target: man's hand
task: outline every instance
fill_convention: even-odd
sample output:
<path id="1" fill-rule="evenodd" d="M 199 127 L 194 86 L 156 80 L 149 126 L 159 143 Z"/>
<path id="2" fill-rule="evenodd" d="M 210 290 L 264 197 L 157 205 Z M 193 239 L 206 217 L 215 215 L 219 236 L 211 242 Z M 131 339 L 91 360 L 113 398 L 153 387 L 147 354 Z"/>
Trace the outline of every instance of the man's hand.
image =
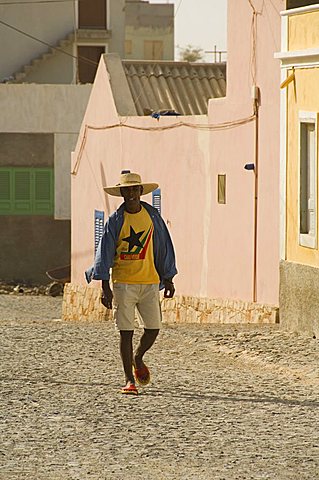
<path id="1" fill-rule="evenodd" d="M 101 303 L 108 309 L 112 309 L 113 292 L 112 291 L 109 285 L 109 282 L 105 280 L 103 280 L 102 283 L 102 290 Z"/>
<path id="2" fill-rule="evenodd" d="M 167 298 L 171 298 L 174 296 L 175 290 L 174 284 L 172 280 L 173 279 L 165 279 L 163 280 L 164 286 L 164 297 Z"/>

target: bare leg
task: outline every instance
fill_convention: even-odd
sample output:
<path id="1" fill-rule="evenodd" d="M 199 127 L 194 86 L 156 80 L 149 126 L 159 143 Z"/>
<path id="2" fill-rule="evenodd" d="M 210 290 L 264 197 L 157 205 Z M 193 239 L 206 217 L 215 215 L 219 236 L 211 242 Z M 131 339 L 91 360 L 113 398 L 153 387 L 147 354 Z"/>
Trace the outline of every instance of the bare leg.
<path id="1" fill-rule="evenodd" d="M 155 341 L 158 335 L 159 331 L 159 329 L 144 329 L 144 332 L 140 340 L 140 342 L 135 354 L 134 359 L 135 364 L 137 368 L 141 368 L 143 365 L 143 357 L 146 352 L 151 348 Z"/>
<path id="2" fill-rule="evenodd" d="M 134 331 L 128 331 L 120 330 L 120 352 L 122 360 L 126 381 L 126 383 L 131 382 L 129 383 L 135 384 L 135 382 L 132 370 L 133 358 L 133 335 Z"/>

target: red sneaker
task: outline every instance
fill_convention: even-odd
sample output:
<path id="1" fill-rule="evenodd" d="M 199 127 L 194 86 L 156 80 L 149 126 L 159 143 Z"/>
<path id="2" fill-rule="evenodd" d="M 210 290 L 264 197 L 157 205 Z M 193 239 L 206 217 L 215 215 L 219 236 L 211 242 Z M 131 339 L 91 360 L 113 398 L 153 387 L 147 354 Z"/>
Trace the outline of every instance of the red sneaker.
<path id="1" fill-rule="evenodd" d="M 129 383 L 121 389 L 121 393 L 123 394 L 130 395 L 138 395 L 138 391 L 135 385 L 131 383 Z"/>
<path id="2" fill-rule="evenodd" d="M 139 369 L 134 366 L 133 367 L 133 372 L 135 379 L 138 383 L 139 385 L 144 386 L 148 385 L 149 384 L 151 379 L 150 372 L 147 366 L 145 364 L 140 368 Z"/>

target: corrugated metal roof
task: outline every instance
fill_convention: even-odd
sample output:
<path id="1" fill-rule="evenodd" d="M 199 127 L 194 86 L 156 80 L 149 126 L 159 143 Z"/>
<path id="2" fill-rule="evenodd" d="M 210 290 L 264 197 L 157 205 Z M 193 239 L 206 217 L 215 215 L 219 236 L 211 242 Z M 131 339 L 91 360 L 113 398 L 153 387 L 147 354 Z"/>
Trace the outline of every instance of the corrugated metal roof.
<path id="1" fill-rule="evenodd" d="M 207 114 L 208 102 L 210 98 L 224 97 L 226 93 L 226 63 L 196 63 L 163 61 L 154 63 L 154 61 L 140 61 L 122 60 L 124 70 L 138 115 L 149 114 L 154 111 L 167 110 L 174 110 L 182 115 L 196 115 Z"/>

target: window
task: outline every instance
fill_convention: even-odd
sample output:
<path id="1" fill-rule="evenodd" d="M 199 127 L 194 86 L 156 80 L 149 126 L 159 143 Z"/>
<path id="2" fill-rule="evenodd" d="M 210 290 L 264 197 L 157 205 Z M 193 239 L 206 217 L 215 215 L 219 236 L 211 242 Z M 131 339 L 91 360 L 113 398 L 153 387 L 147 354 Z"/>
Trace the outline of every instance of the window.
<path id="1" fill-rule="evenodd" d="M 221 174 L 219 175 L 218 176 L 218 203 L 222 204 L 226 204 L 226 176 L 225 174 Z"/>
<path id="2" fill-rule="evenodd" d="M 97 250 L 97 249 L 104 232 L 104 212 L 102 211 L 95 210 L 94 215 L 94 239 L 95 255 Z"/>
<path id="3" fill-rule="evenodd" d="M 78 8 L 79 28 L 88 29 L 107 29 L 107 0 L 92 0 L 88 1 L 78 1 Z"/>
<path id="4" fill-rule="evenodd" d="M 145 42 L 144 40 L 144 59 L 147 60 L 162 60 L 163 58 L 163 42 L 161 41 L 150 41 L 146 40 Z"/>
<path id="5" fill-rule="evenodd" d="M 161 214 L 161 192 L 160 188 L 159 188 L 152 192 L 152 203 L 153 207 L 157 209 L 160 214 Z"/>
<path id="6" fill-rule="evenodd" d="M 318 3 L 318 0 L 287 0 L 287 9 L 292 9 L 307 6 L 313 5 Z"/>
<path id="7" fill-rule="evenodd" d="M 127 55 L 131 55 L 132 53 L 132 40 L 125 40 L 125 54 Z"/>
<path id="8" fill-rule="evenodd" d="M 0 167 L 0 215 L 53 215 L 54 211 L 54 188 L 53 169 L 47 168 L 6 168 Z"/>
<path id="9" fill-rule="evenodd" d="M 303 246 L 313 248 L 317 247 L 317 179 L 317 113 L 311 112 L 299 112 L 299 203 L 299 243 Z"/>

